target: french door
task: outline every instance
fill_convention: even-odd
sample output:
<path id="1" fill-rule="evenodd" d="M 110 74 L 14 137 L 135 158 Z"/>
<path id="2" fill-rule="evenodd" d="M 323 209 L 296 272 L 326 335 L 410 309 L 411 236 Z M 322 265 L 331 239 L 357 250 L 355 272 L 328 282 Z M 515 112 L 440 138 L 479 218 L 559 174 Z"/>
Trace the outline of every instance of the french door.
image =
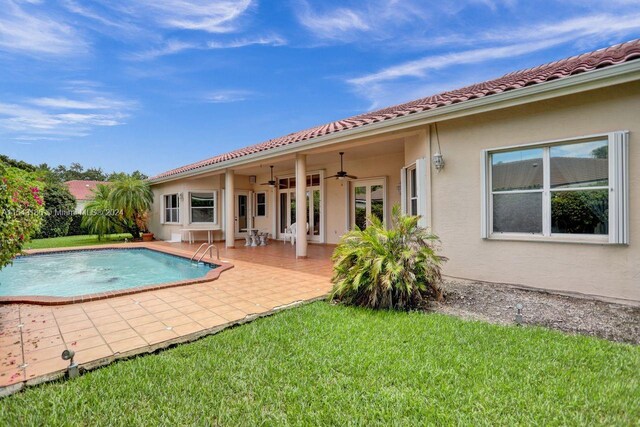
<path id="1" fill-rule="evenodd" d="M 375 178 L 377 179 L 357 180 L 351 182 L 351 225 L 353 229 L 356 226 L 361 229 L 367 228 L 367 217 L 374 216 L 386 223 L 386 183 L 384 178 Z"/>
<path id="2" fill-rule="evenodd" d="M 250 192 L 246 191 L 236 191 L 235 202 L 236 203 L 235 210 L 235 232 L 236 238 L 240 238 L 246 236 L 249 228 L 251 228 L 251 204 L 249 203 L 250 199 Z"/>
<path id="3" fill-rule="evenodd" d="M 323 238 L 322 227 L 323 227 L 322 214 L 322 178 L 320 173 L 307 174 L 306 192 L 307 210 L 304 214 L 304 218 L 296 208 L 296 183 L 294 177 L 284 178 L 279 178 L 278 212 L 279 232 L 284 233 L 287 228 L 299 221 L 305 221 L 309 226 L 307 234 L 309 241 L 322 242 Z"/>

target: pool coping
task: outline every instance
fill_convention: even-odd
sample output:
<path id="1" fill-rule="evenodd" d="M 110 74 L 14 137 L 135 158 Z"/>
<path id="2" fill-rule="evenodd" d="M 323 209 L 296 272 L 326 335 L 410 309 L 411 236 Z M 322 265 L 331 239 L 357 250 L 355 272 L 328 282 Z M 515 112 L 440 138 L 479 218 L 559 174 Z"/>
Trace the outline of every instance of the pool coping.
<path id="1" fill-rule="evenodd" d="M 139 286 L 120 290 L 102 292 L 69 297 L 29 295 L 23 296 L 0 296 L 0 304 L 31 304 L 49 306 L 72 304 L 99 300 L 149 291 L 208 282 L 218 279 L 221 273 L 235 267 L 231 262 L 219 260 L 206 262 L 218 266 L 212 269 L 205 275 L 199 278 L 156 284 Z M 60 253 L 80 251 L 94 251 L 114 249 L 146 249 L 182 258 L 189 259 L 184 253 L 167 248 L 143 243 L 122 244 L 91 246 L 46 249 L 28 250 L 24 251 L 26 256 L 50 253 Z"/>

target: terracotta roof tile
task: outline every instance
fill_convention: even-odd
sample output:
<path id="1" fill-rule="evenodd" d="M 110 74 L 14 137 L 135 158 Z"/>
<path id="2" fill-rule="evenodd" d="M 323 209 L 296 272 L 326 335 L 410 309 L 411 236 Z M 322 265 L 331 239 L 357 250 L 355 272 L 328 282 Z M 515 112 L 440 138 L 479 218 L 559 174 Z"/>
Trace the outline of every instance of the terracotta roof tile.
<path id="1" fill-rule="evenodd" d="M 527 69 L 508 73 L 499 78 L 389 107 L 376 111 L 365 113 L 323 125 L 314 127 L 213 157 L 165 172 L 151 178 L 152 180 L 171 176 L 252 154 L 329 134 L 388 120 L 457 103 L 461 103 L 503 92 L 522 88 L 622 63 L 640 58 L 640 38 L 632 41 Z"/>
<path id="2" fill-rule="evenodd" d="M 70 193 L 78 200 L 87 200 L 93 198 L 92 191 L 96 188 L 98 184 L 109 184 L 109 182 L 100 181 L 84 180 L 74 180 L 65 182 L 65 184 L 68 188 Z"/>

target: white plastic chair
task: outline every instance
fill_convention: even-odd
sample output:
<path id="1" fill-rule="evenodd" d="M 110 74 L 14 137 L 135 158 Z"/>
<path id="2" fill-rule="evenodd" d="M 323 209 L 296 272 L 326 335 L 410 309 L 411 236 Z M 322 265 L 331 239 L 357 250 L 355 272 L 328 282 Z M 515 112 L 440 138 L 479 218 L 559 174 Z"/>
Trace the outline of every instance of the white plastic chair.
<path id="1" fill-rule="evenodd" d="M 295 242 L 297 233 L 297 223 L 292 223 L 290 227 L 286 228 L 283 237 L 284 240 L 290 240 L 291 244 L 295 246 Z M 308 234 L 309 230 L 309 223 L 307 223 L 306 226 L 306 231 Z"/>

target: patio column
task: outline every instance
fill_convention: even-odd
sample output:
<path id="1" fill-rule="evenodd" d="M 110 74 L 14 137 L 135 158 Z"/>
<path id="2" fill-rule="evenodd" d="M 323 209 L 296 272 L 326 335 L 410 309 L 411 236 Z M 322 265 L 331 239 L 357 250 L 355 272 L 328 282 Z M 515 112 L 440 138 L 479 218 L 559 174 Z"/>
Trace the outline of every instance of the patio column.
<path id="1" fill-rule="evenodd" d="M 235 248 L 235 196 L 234 171 L 230 169 L 225 172 L 225 246 L 228 248 Z"/>
<path id="2" fill-rule="evenodd" d="M 307 258 L 307 216 L 308 210 L 306 192 L 306 155 L 302 154 L 296 154 L 296 226 L 296 254 L 297 258 Z"/>

